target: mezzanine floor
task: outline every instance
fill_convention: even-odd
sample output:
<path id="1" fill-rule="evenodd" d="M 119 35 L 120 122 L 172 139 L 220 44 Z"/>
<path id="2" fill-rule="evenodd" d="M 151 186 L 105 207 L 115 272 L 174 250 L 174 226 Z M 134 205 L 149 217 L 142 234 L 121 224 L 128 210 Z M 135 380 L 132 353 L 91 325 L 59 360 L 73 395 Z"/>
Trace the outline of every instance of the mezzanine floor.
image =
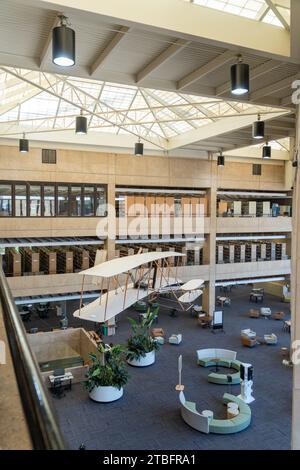
<path id="1" fill-rule="evenodd" d="M 280 348 L 289 345 L 290 335 L 282 330 L 282 322 L 268 319 L 251 319 L 245 314 L 253 304 L 249 303 L 249 286 L 235 288 L 231 293 L 232 305 L 225 308 L 225 333 L 212 334 L 210 330 L 200 328 L 187 312 L 171 318 L 167 309 L 161 309 L 158 326 L 164 329 L 167 337 L 173 333 L 183 333 L 183 342 L 178 346 L 165 344 L 158 353 L 156 363 L 148 368 L 129 368 L 131 378 L 125 389 L 123 399 L 110 404 L 99 404 L 91 401 L 82 385 L 78 384 L 62 398 L 53 400 L 63 434 L 69 447 L 76 449 L 81 443 L 85 443 L 87 449 L 123 450 L 128 449 L 176 449 L 290 449 L 292 369 L 282 366 Z M 242 361 L 252 363 L 254 367 L 254 396 L 257 400 L 251 405 L 252 413 L 252 425 L 241 433 L 230 435 L 205 435 L 190 428 L 181 420 L 177 393 L 174 388 L 177 382 L 177 361 L 179 354 L 183 354 L 183 382 L 185 386 L 185 393 L 188 400 L 195 401 L 199 410 L 212 409 L 216 418 L 225 418 L 226 410 L 221 401 L 224 392 L 229 391 L 228 386 L 217 385 L 206 382 L 208 371 L 196 365 L 196 349 L 208 347 L 218 347 L 236 350 L 238 359 Z M 252 349 L 241 347 L 240 330 L 244 328 L 252 328 L 260 336 L 267 333 L 275 333 L 279 340 L 276 346 L 259 345 Z M 119 317 L 117 335 L 108 339 L 114 343 L 125 342 L 129 331 L 127 316 L 137 314 L 132 311 L 126 311 Z M 289 313 L 289 305 L 281 303 L 276 297 L 266 294 L 262 306 L 268 306 L 274 310 L 283 310 Z M 234 385 L 231 393 L 238 394 L 240 390 L 239 385 Z"/>

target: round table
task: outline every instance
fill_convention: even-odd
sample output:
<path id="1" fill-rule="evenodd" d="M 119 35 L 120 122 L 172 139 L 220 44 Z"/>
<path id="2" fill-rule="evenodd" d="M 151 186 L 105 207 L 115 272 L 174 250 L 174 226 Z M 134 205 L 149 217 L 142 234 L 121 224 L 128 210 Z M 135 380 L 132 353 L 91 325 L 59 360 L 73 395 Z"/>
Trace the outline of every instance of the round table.
<path id="1" fill-rule="evenodd" d="M 237 403 L 233 402 L 228 402 L 227 405 L 227 419 L 231 419 L 235 417 L 239 414 L 239 408 Z"/>
<path id="2" fill-rule="evenodd" d="M 213 411 L 209 410 L 203 410 L 201 414 L 205 417 L 210 418 L 212 419 L 213 417 Z"/>

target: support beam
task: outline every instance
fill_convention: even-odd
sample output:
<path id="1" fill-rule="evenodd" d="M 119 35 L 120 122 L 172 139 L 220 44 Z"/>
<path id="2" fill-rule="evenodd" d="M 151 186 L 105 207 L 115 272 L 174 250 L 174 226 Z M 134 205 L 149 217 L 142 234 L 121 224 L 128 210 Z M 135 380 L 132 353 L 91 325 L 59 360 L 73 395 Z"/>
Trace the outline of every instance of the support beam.
<path id="1" fill-rule="evenodd" d="M 299 287 L 300 283 L 300 204 L 300 177 L 299 158 L 300 134 L 300 127 L 299 104 L 297 110 L 296 132 L 295 149 L 298 156 L 298 163 L 293 184 L 293 209 L 292 234 L 291 279 L 291 318 L 292 322 L 291 335 L 291 342 L 300 340 L 300 291 Z M 293 363 L 293 384 L 292 407 L 292 450 L 300 450 L 300 364 Z M 299 356 L 299 346 L 297 345 L 298 354 L 296 354 L 297 360 Z M 293 351 L 292 342 L 291 344 L 291 352 Z"/>
<path id="2" fill-rule="evenodd" d="M 156 69 L 159 67 L 185 47 L 191 42 L 183 39 L 178 39 L 166 49 L 154 59 L 147 65 L 137 73 L 135 81 L 139 83 L 149 75 Z"/>
<path id="3" fill-rule="evenodd" d="M 225 156 L 232 157 L 255 158 L 260 159 L 261 161 L 262 155 L 262 149 L 261 147 L 253 146 L 248 146 L 250 147 L 245 147 L 243 148 L 224 151 L 223 150 L 223 155 Z M 272 149 L 272 160 L 274 160 L 289 161 L 290 157 L 290 153 L 289 151 L 279 150 Z"/>
<path id="4" fill-rule="evenodd" d="M 273 71 L 277 68 L 282 65 L 282 62 L 281 62 L 277 60 L 269 60 L 251 70 L 250 71 L 250 82 L 256 79 L 265 74 L 269 73 Z M 219 86 L 216 90 L 216 96 L 220 96 L 230 92 L 231 88 L 231 82 L 229 81 Z"/>
<path id="5" fill-rule="evenodd" d="M 277 82 L 262 88 L 261 88 L 254 92 L 250 94 L 250 101 L 255 101 L 261 98 L 271 95 L 287 88 L 291 88 L 290 89 L 292 93 L 292 88 L 291 86 L 293 81 L 298 80 L 299 80 L 300 76 L 300 72 L 298 74 L 288 77 Z"/>
<path id="6" fill-rule="evenodd" d="M 289 24 L 277 8 L 274 4 L 272 0 L 265 0 L 266 3 L 278 19 L 282 24 L 287 31 L 290 31 L 290 26 Z"/>
<path id="7" fill-rule="evenodd" d="M 221 119 L 215 122 L 187 132 L 183 134 L 171 138 L 168 143 L 168 150 L 188 145 L 189 144 L 203 140 L 212 139 L 217 136 L 221 136 L 227 133 L 247 127 L 251 126 L 253 122 L 253 115 L 243 115 L 242 113 L 235 116 Z M 282 110 L 282 112 L 276 112 L 268 114 L 261 113 L 261 119 L 267 121 L 290 113 L 290 111 Z"/>
<path id="8" fill-rule="evenodd" d="M 221 54 L 211 61 L 195 70 L 178 81 L 176 87 L 178 90 L 182 90 L 193 83 L 201 79 L 207 75 L 213 72 L 222 66 L 233 60 L 236 54 L 232 51 L 228 50 Z"/>
<path id="9" fill-rule="evenodd" d="M 138 27 L 142 25 L 164 33 L 174 34 L 190 40 L 203 40 L 207 43 L 213 43 L 225 48 L 246 48 L 253 51 L 267 54 L 270 58 L 276 56 L 290 57 L 290 49 L 289 32 L 282 28 L 276 28 L 271 25 L 224 12 L 181 1 L 159 0 L 152 0 L 148 2 L 137 0 L 103 0 L 99 1 L 91 0 L 76 0 L 76 9 L 103 16 L 118 24 L 125 24 Z M 46 8 L 53 8 L 57 9 L 58 5 L 63 9 L 74 8 L 74 0 L 39 0 L 39 5 L 44 3 Z"/>
<path id="10" fill-rule="evenodd" d="M 93 76 L 103 64 L 107 59 L 112 51 L 115 49 L 122 40 L 127 32 L 128 32 L 130 28 L 126 26 L 122 26 L 119 30 L 109 42 L 90 66 L 90 75 Z"/>
<path id="11" fill-rule="evenodd" d="M 39 58 L 39 68 L 42 69 L 45 63 L 45 62 L 48 58 L 49 57 L 52 44 L 52 30 L 59 25 L 60 21 L 59 17 L 58 16 L 62 13 L 57 12 L 55 20 L 53 22 L 52 26 L 49 31 L 48 35 L 44 44 L 41 54 Z"/>

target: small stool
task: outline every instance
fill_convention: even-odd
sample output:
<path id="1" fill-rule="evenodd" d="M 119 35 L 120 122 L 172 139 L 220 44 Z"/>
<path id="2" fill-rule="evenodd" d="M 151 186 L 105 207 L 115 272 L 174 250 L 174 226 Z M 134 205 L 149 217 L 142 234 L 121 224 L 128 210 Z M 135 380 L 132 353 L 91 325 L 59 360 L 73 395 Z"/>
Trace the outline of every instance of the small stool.
<path id="1" fill-rule="evenodd" d="M 287 347 L 282 347 L 281 349 L 281 353 L 283 357 L 284 358 L 288 358 L 289 356 L 289 351 Z"/>
<path id="2" fill-rule="evenodd" d="M 239 414 L 239 411 L 238 404 L 233 402 L 229 402 L 227 405 L 227 419 L 231 419 L 235 417 Z"/>
<path id="3" fill-rule="evenodd" d="M 201 414 L 205 417 L 206 417 L 210 420 L 213 419 L 213 411 L 209 410 L 203 410 Z"/>

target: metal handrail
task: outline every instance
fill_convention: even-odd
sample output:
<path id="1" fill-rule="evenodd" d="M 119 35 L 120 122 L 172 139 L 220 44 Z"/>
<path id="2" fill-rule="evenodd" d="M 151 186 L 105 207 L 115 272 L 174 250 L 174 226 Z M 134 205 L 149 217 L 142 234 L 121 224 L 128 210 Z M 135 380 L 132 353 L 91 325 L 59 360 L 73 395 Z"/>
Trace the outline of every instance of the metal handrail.
<path id="1" fill-rule="evenodd" d="M 3 309 L 3 317 L 14 367 L 16 377 L 22 404 L 33 447 L 36 450 L 65 450 L 65 445 L 57 424 L 47 392 L 42 379 L 38 365 L 34 357 L 28 342 L 25 329 L 13 299 L 5 276 L 1 266 L 0 269 L 0 297 Z"/>

